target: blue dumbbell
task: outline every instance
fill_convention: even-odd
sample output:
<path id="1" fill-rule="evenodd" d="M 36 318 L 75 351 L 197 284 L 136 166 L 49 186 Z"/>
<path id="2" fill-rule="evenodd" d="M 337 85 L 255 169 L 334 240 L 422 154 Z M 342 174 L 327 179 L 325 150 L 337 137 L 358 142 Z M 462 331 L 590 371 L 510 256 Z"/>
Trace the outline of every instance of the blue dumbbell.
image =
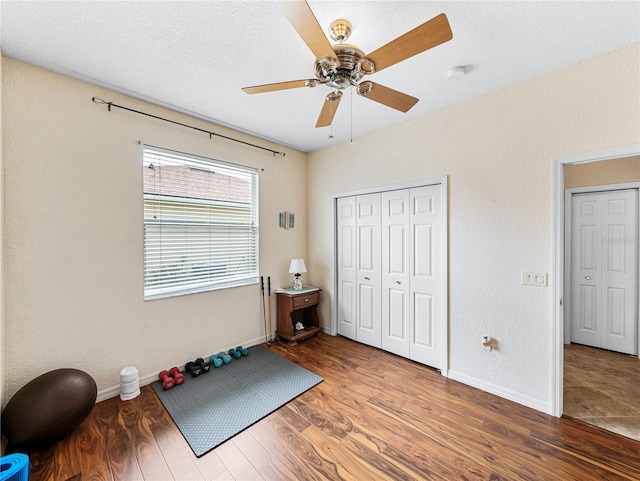
<path id="1" fill-rule="evenodd" d="M 210 356 L 209 361 L 213 364 L 215 368 L 218 368 L 222 366 L 223 364 L 223 359 L 219 358 L 218 356 L 214 354 L 215 355 Z"/>
<path id="2" fill-rule="evenodd" d="M 241 357 L 242 357 L 242 352 L 239 350 L 233 349 L 233 348 L 228 351 L 229 356 L 232 356 L 238 359 Z"/>
<path id="3" fill-rule="evenodd" d="M 241 346 L 237 346 L 235 349 L 235 351 L 239 352 L 243 355 L 241 356 L 248 356 L 248 353 L 249 355 L 248 349 L 244 348 Z"/>
<path id="4" fill-rule="evenodd" d="M 226 364 L 230 363 L 232 359 L 231 356 L 230 356 L 224 352 L 220 351 L 217 355 L 219 358 L 223 360 L 224 364 Z"/>

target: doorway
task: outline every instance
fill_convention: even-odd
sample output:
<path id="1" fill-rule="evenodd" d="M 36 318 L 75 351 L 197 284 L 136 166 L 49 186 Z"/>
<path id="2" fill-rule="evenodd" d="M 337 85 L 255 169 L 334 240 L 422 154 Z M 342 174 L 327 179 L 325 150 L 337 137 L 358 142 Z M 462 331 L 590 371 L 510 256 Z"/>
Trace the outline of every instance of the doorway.
<path id="1" fill-rule="evenodd" d="M 613 148 L 561 157 L 554 159 L 554 167 L 553 186 L 554 190 L 553 207 L 553 257 L 552 261 L 553 283 L 554 288 L 552 292 L 552 317 L 553 321 L 551 362 L 552 370 L 551 414 L 559 417 L 563 416 L 564 348 L 569 330 L 565 325 L 568 321 L 566 317 L 565 288 L 566 283 L 565 254 L 565 167 L 591 163 L 603 166 L 601 162 L 618 159 L 622 159 L 640 156 L 640 144 L 632 144 Z M 634 182 L 630 187 L 638 188 L 640 182 Z"/>

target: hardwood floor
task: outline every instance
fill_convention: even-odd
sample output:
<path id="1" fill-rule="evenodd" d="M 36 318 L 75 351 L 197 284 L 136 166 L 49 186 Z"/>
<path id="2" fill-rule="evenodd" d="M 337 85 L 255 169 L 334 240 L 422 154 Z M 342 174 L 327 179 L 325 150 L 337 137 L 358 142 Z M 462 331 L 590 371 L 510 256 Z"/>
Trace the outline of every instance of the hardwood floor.
<path id="1" fill-rule="evenodd" d="M 360 480 L 583 480 L 640 480 L 640 443 L 572 419 L 555 418 L 447 379 L 434 370 L 387 353 L 342 338 L 322 335 L 290 348 L 276 343 L 269 348 L 324 377 L 324 381 L 202 457 L 196 458 L 149 385 L 136 400 L 122 402 L 117 397 L 97 404 L 78 430 L 46 451 L 32 454 L 31 480 L 97 481 L 102 480 Z"/>
<path id="2" fill-rule="evenodd" d="M 640 441 L 640 360 L 629 355 L 576 344 L 564 346 L 564 415 L 569 416 Z"/>

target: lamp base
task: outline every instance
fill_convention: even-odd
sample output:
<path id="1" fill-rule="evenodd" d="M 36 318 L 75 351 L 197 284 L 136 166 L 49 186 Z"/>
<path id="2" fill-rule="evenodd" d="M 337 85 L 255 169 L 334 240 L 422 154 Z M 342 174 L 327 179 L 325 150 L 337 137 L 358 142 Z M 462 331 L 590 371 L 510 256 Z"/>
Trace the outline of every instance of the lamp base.
<path id="1" fill-rule="evenodd" d="M 293 290 L 299 291 L 303 289 L 302 281 L 300 276 L 296 276 L 295 278 L 294 276 L 293 286 Z"/>

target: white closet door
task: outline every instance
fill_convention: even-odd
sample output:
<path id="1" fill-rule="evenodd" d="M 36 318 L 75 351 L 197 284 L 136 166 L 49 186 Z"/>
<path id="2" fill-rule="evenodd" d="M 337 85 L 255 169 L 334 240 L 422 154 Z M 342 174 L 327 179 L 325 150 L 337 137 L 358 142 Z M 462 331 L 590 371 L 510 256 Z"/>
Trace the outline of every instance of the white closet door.
<path id="1" fill-rule="evenodd" d="M 357 256 L 357 272 L 356 276 L 357 290 L 357 316 L 356 339 L 360 342 L 376 347 L 381 347 L 381 198 L 381 193 L 356 196 Z"/>
<path id="2" fill-rule="evenodd" d="M 602 304 L 603 310 L 602 315 L 604 324 L 602 344 L 607 349 L 629 354 L 638 354 L 636 330 L 638 325 L 637 308 L 638 288 L 637 284 L 638 220 L 638 190 L 603 192 L 603 251 L 602 255 L 603 265 L 602 291 L 603 295 Z"/>
<path id="3" fill-rule="evenodd" d="M 338 334 L 354 340 L 356 339 L 356 221 L 356 211 L 355 196 L 337 199 L 337 235 L 338 291 L 337 295 L 338 299 Z"/>
<path id="4" fill-rule="evenodd" d="M 442 299 L 443 259 L 441 260 L 443 231 L 441 184 L 410 189 L 410 250 L 411 256 L 410 279 L 410 359 L 439 369 L 443 368 L 443 324 L 441 320 L 443 313 Z"/>
<path id="5" fill-rule="evenodd" d="M 571 320 L 571 341 L 629 354 L 638 354 L 637 338 L 638 266 L 638 190 L 622 190 L 598 193 L 578 194 L 572 195 L 572 213 Z"/>
<path id="6" fill-rule="evenodd" d="M 382 192 L 382 332 L 382 348 L 388 351 L 404 357 L 409 357 L 410 346 L 409 341 L 409 249 L 409 189 Z"/>
<path id="7" fill-rule="evenodd" d="M 601 242 L 602 232 L 601 193 L 572 195 L 571 271 L 571 341 L 577 343 L 599 347 L 601 337 L 599 315 L 601 308 L 601 259 L 602 251 Z"/>

